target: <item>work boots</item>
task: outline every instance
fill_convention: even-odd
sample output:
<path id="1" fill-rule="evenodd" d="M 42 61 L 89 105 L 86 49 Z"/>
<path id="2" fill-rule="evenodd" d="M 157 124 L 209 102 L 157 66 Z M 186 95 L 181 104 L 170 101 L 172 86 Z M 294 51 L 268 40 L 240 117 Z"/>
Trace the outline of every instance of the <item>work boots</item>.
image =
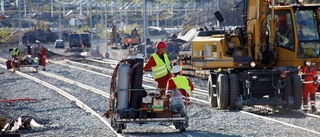
<path id="1" fill-rule="evenodd" d="M 311 110 L 313 114 L 314 113 L 318 111 L 317 110 L 315 106 L 311 106 Z"/>
<path id="2" fill-rule="evenodd" d="M 305 113 L 307 113 L 308 109 L 308 98 L 303 98 L 303 104 L 302 111 Z"/>
<path id="3" fill-rule="evenodd" d="M 316 103 L 315 98 L 315 94 L 310 94 L 310 98 L 311 102 L 310 100 L 311 108 L 311 112 L 314 113 L 318 110 L 316 108 L 315 105 L 315 101 Z"/>

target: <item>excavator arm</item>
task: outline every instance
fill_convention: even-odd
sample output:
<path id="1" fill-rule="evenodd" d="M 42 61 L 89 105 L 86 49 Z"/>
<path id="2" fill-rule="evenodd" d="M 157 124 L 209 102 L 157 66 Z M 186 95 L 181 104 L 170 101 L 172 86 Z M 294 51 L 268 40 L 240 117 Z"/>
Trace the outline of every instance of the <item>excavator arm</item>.
<path id="1" fill-rule="evenodd" d="M 245 0 L 245 4 L 247 5 L 246 26 L 247 37 L 248 45 L 250 48 L 252 53 L 253 58 L 257 64 L 258 65 L 268 66 L 274 64 L 273 60 L 273 54 L 276 54 L 274 45 L 275 33 L 275 29 L 268 29 L 267 24 L 267 17 L 270 12 L 272 12 L 272 16 L 270 20 L 270 26 L 274 26 L 275 23 L 274 18 L 274 14 L 273 6 L 270 6 L 273 8 L 269 8 L 270 4 L 274 4 L 274 2 L 270 3 L 269 1 L 263 0 Z M 272 28 L 276 28 L 274 27 L 269 27 Z"/>

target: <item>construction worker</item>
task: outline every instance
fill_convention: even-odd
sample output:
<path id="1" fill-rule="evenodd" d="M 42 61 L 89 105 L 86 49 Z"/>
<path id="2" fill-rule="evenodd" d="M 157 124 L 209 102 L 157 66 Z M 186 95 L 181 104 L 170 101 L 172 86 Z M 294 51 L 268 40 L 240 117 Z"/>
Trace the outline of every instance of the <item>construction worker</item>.
<path id="1" fill-rule="evenodd" d="M 157 81 L 158 85 L 159 93 L 162 97 L 163 96 L 165 95 L 165 91 L 168 79 L 171 78 L 171 70 L 170 63 L 167 53 L 166 55 L 166 50 L 167 46 L 164 42 L 160 41 L 156 44 L 157 51 L 155 53 L 151 54 L 146 64 L 143 69 L 143 73 L 144 73 L 150 69 L 152 69 L 155 81 Z"/>
<path id="2" fill-rule="evenodd" d="M 181 70 L 180 66 L 179 65 L 175 65 L 174 67 L 173 65 L 172 71 L 173 77 L 168 80 L 166 90 L 166 98 L 170 100 L 171 96 L 173 90 L 178 89 L 181 93 L 185 105 L 190 105 L 190 101 L 191 91 L 195 90 L 194 89 L 194 87 L 191 81 L 187 77 L 179 75 Z"/>
<path id="3" fill-rule="evenodd" d="M 317 71 L 315 67 L 313 66 L 311 66 L 311 62 L 307 60 L 308 61 L 305 61 L 304 65 L 301 69 L 302 75 L 302 79 L 304 79 L 303 86 L 303 106 L 302 110 L 306 113 L 308 109 L 308 96 L 310 96 L 310 101 L 312 114 L 313 113 L 317 111 L 315 106 L 316 98 L 315 94 L 318 86 L 318 82 Z"/>
<path id="4" fill-rule="evenodd" d="M 36 43 L 38 47 L 39 51 L 38 53 L 39 63 L 40 66 L 43 66 L 43 69 L 41 70 L 45 71 L 46 69 L 46 62 L 47 54 L 45 49 L 43 45 L 40 41 L 36 40 Z"/>
<path id="5" fill-rule="evenodd" d="M 17 58 L 19 57 L 20 53 L 20 52 L 18 48 L 15 48 L 8 50 L 11 51 L 11 55 L 12 59 Z"/>

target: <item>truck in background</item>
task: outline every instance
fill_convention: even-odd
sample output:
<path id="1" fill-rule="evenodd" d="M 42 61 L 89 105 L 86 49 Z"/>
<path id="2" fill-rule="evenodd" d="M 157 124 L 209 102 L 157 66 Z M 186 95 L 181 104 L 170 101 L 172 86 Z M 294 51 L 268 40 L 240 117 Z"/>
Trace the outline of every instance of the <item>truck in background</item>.
<path id="1" fill-rule="evenodd" d="M 89 33 L 82 33 L 80 34 L 80 38 L 81 44 L 82 44 L 84 48 L 91 48 L 91 38 Z"/>
<path id="2" fill-rule="evenodd" d="M 75 33 L 71 33 L 73 34 L 69 34 L 68 38 L 69 46 L 70 49 L 74 48 L 81 47 L 80 35 Z"/>
<path id="3" fill-rule="evenodd" d="M 68 37 L 69 43 L 69 49 L 79 49 L 79 48 L 87 50 L 91 48 L 91 38 L 89 33 L 71 33 L 73 34 L 69 34 L 69 39 Z"/>

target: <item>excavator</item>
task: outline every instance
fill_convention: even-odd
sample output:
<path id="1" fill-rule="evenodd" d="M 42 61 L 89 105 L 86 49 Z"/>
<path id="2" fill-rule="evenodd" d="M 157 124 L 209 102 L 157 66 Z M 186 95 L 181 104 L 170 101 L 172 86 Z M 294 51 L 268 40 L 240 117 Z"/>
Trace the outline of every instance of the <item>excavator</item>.
<path id="1" fill-rule="evenodd" d="M 320 43 L 320 4 L 302 4 L 301 0 L 297 1 L 293 4 L 286 4 L 282 2 L 277 2 L 273 0 L 242 0 L 244 7 L 244 25 L 236 27 L 233 31 L 217 30 L 211 30 L 199 32 L 198 36 L 192 40 L 191 63 L 192 67 L 203 70 L 209 70 L 208 83 L 208 95 L 210 106 L 223 110 L 227 109 L 234 110 L 241 110 L 245 106 L 252 106 L 257 105 L 281 107 L 287 109 L 300 109 L 302 102 L 302 80 L 299 74 L 299 66 L 303 66 L 304 62 L 309 59 L 316 68 L 320 68 L 320 59 L 319 55 Z M 220 12 L 216 11 L 214 14 L 218 21 L 223 25 L 224 18 Z"/>

